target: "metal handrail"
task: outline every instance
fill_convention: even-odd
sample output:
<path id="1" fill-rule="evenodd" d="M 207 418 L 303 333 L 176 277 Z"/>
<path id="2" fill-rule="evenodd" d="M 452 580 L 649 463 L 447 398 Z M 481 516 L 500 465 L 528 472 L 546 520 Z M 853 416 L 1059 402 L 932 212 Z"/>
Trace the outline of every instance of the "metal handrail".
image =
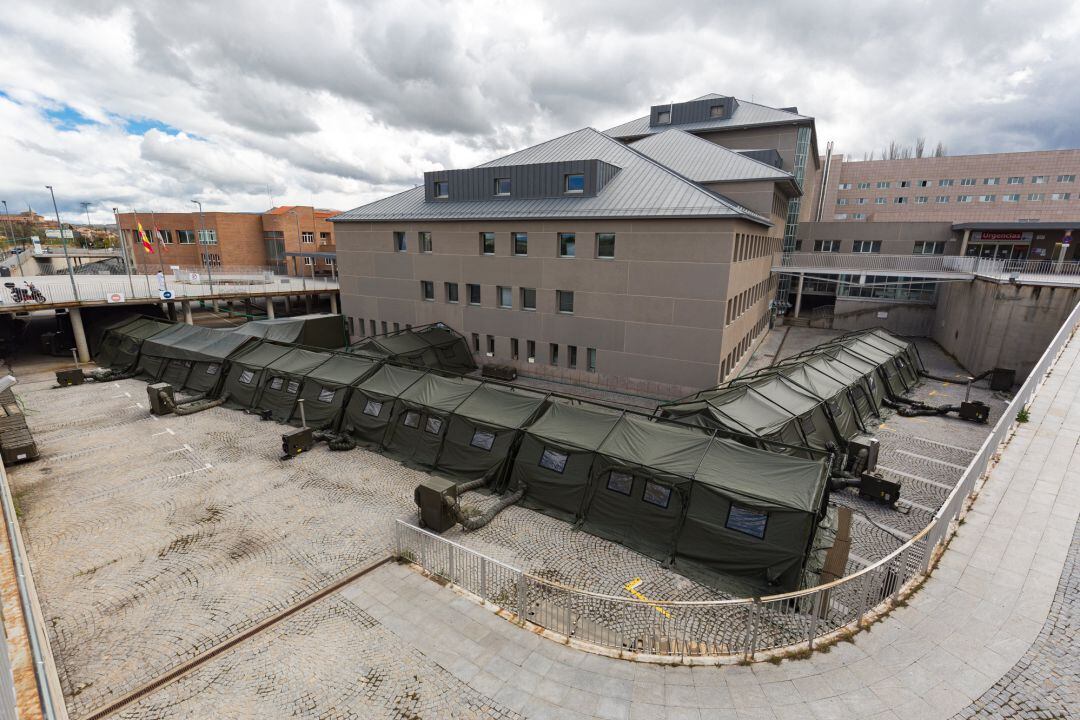
<path id="1" fill-rule="evenodd" d="M 984 475 L 1000 445 L 1006 438 L 1019 411 L 1031 402 L 1063 347 L 1080 325 L 1080 307 L 1079 303 L 1071 312 L 987 437 L 930 523 L 883 558 L 846 576 L 815 587 L 753 598 L 729 598 L 713 600 L 667 600 L 617 596 L 573 587 L 534 575 L 399 520 L 396 530 L 399 558 L 403 555 L 403 541 L 406 533 L 412 533 L 447 552 L 449 560 L 448 580 L 474 592 L 467 584 L 468 578 L 456 576 L 454 552 L 479 562 L 481 578 L 490 564 L 514 577 L 520 588 L 516 595 L 520 618 L 524 618 L 530 582 L 545 595 L 553 592 L 567 595 L 566 613 L 572 616 L 573 599 L 612 604 L 616 608 L 693 609 L 748 608 L 745 618 L 745 641 L 741 653 L 751 659 L 756 651 L 813 644 L 817 640 L 861 620 L 869 613 L 885 612 L 893 606 L 903 590 L 931 573 L 934 555 L 951 533 L 952 523 L 958 519 L 977 481 Z M 791 619 L 802 620 L 808 625 L 796 642 L 776 642 L 771 645 L 761 639 L 761 633 Z M 857 605 L 845 604 L 840 612 L 845 620 L 839 624 L 826 622 L 832 609 L 834 592 L 854 591 Z M 611 637 L 623 639 L 637 631 L 625 626 L 610 630 Z M 446 572 L 418 558 L 419 563 L 425 570 L 446 576 Z M 568 629 L 574 624 L 557 614 L 555 624 Z M 798 608 L 809 599 L 814 600 L 809 615 Z M 611 648 L 613 644 L 609 641 L 591 644 Z M 912 567 L 912 553 L 922 554 Z M 785 639 L 796 632 L 784 627 Z M 534 624 L 547 627 L 544 622 L 533 620 Z M 686 651 L 668 653 L 687 655 Z M 716 655 L 741 654 L 729 652 Z"/>

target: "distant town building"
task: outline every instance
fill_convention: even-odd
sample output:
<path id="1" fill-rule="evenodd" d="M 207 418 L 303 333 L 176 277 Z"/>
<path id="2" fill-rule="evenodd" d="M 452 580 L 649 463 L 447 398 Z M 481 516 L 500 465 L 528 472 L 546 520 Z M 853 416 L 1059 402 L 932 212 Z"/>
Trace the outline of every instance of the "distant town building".
<path id="1" fill-rule="evenodd" d="M 302 206 L 280 206 L 265 212 L 226 212 L 212 211 L 184 213 L 122 213 L 118 217 L 125 244 L 134 255 L 139 272 L 156 271 L 162 260 L 166 266 L 175 265 L 194 270 L 201 267 L 220 268 L 267 268 L 278 274 L 324 276 L 336 274 L 335 263 L 336 246 L 333 224 L 326 221 L 339 211 Z M 138 222 L 153 240 L 154 254 L 146 252 L 137 233 Z"/>
<path id="2" fill-rule="evenodd" d="M 813 118 L 720 95 L 708 95 L 695 100 L 651 107 L 650 114 L 601 133 L 588 127 L 472 168 L 426 172 L 422 185 L 334 217 L 341 244 L 342 304 L 355 337 L 433 322 L 444 322 L 465 334 L 479 363 L 513 365 L 520 375 L 666 397 L 712 385 L 736 373 L 768 326 L 776 278 L 769 270 L 785 243 L 794 243 L 806 178 L 812 179 L 817 157 Z"/>

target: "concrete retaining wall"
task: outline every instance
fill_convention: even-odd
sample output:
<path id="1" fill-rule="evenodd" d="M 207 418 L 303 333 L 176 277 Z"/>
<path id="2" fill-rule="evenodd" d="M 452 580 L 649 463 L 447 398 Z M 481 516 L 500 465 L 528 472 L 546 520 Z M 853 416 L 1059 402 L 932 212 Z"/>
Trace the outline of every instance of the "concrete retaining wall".
<path id="1" fill-rule="evenodd" d="M 919 336 L 929 336 L 934 326 L 935 306 L 919 303 L 882 303 L 871 301 L 836 298 L 832 328 L 840 330 L 858 330 L 876 327 L 883 327 L 900 335 Z"/>

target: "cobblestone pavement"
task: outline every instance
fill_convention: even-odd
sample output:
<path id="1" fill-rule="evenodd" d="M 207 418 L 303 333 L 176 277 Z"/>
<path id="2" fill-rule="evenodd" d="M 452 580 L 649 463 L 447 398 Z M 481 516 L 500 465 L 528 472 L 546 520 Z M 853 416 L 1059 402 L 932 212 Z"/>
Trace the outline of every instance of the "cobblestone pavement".
<path id="1" fill-rule="evenodd" d="M 986 693 L 956 716 L 954 720 L 1022 718 L 1051 718 L 1059 720 L 1080 716 L 1080 522 L 1075 529 L 1068 557 L 1048 617 L 1036 641 L 1020 661 Z"/>

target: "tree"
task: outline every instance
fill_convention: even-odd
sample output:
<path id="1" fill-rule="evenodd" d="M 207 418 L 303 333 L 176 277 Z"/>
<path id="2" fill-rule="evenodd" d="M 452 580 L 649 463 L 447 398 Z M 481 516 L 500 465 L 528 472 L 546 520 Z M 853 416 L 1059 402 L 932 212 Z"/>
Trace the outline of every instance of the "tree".
<path id="1" fill-rule="evenodd" d="M 925 137 L 918 137 L 915 141 L 915 157 L 920 159 L 924 156 L 925 144 Z"/>
<path id="2" fill-rule="evenodd" d="M 947 148 L 943 143 L 939 141 L 936 146 L 932 157 L 943 157 L 947 155 Z"/>

